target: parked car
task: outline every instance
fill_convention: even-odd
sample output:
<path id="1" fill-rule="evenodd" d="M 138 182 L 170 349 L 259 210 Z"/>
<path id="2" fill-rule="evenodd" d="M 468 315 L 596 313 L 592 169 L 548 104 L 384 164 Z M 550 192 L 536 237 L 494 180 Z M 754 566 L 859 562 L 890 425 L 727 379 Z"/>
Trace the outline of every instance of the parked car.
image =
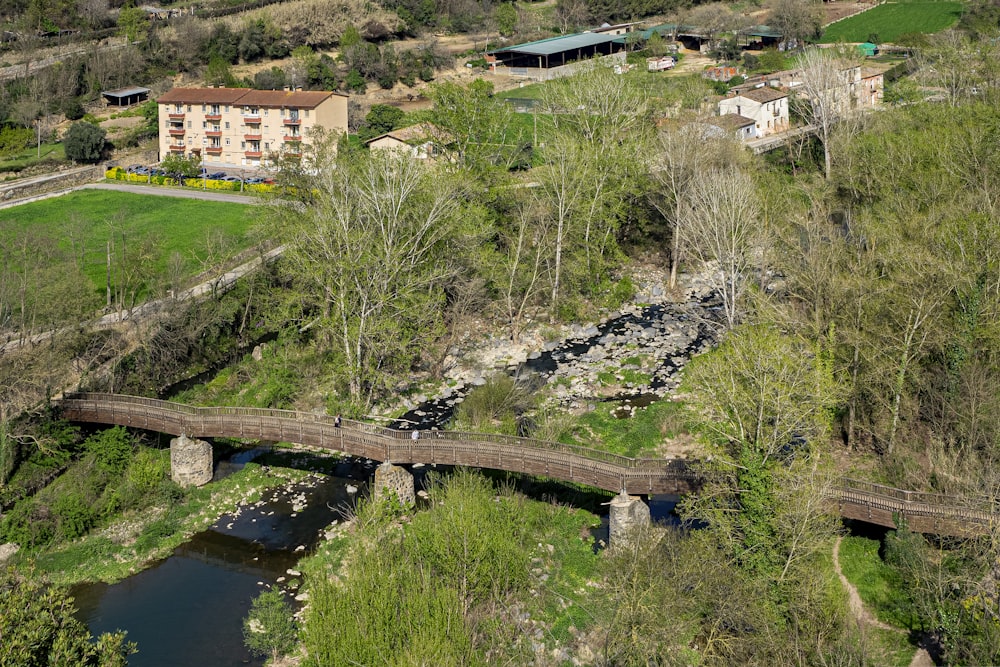
<path id="1" fill-rule="evenodd" d="M 210 180 L 221 180 L 226 178 L 226 173 L 221 171 L 217 172 L 213 172 L 208 174 L 206 178 Z"/>
<path id="2" fill-rule="evenodd" d="M 243 180 L 240 177 L 236 176 L 225 176 L 225 177 L 220 180 L 222 180 L 230 182 L 239 182 Z"/>
<path id="3" fill-rule="evenodd" d="M 259 177 L 250 177 L 245 180 L 245 184 L 260 184 L 264 183 L 265 178 Z"/>
<path id="4" fill-rule="evenodd" d="M 138 171 L 146 168 L 141 165 L 135 164 L 130 166 L 125 170 L 129 173 L 142 173 Z"/>

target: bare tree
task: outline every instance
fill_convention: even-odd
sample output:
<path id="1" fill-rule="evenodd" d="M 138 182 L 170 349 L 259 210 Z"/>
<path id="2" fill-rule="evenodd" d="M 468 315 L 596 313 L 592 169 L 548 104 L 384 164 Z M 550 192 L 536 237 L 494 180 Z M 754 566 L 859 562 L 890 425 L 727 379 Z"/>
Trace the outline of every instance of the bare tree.
<path id="1" fill-rule="evenodd" d="M 671 231 L 670 270 L 669 288 L 676 288 L 678 266 L 682 260 L 683 238 L 687 231 L 683 214 L 690 204 L 689 200 L 693 184 L 704 170 L 738 162 L 744 152 L 732 139 L 705 136 L 697 124 L 690 124 L 675 130 L 665 131 L 659 134 L 657 147 L 650 167 L 655 187 L 650 193 L 650 201 L 667 222 Z"/>
<path id="2" fill-rule="evenodd" d="M 687 205 L 683 214 L 687 221 L 688 231 L 682 238 L 683 250 L 709 268 L 708 278 L 721 297 L 726 324 L 730 329 L 742 320 L 745 293 L 754 272 L 760 265 L 759 258 L 764 249 L 759 222 L 760 206 L 754 183 L 746 173 L 734 168 L 708 171 L 693 183 Z"/>
<path id="3" fill-rule="evenodd" d="M 821 0 L 772 0 L 768 4 L 768 25 L 780 32 L 785 45 L 792 43 L 801 44 L 806 38 L 817 37 L 821 31 L 824 17 Z"/>
<path id="4" fill-rule="evenodd" d="M 801 75 L 801 86 L 795 90 L 798 94 L 799 112 L 810 124 L 815 126 L 818 137 L 824 148 L 824 175 L 829 180 L 832 171 L 831 142 L 835 126 L 846 118 L 854 109 L 855 96 L 849 79 L 852 65 L 841 53 L 828 49 L 813 48 L 805 51 L 800 59 Z"/>

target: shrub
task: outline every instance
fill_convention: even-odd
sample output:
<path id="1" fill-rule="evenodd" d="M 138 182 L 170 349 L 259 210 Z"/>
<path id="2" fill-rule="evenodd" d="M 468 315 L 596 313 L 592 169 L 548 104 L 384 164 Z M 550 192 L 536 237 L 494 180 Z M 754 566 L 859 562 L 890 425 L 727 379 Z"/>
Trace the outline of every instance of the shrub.
<path id="1" fill-rule="evenodd" d="M 75 98 L 66 101 L 63 107 L 63 113 L 67 119 L 73 121 L 79 120 L 84 117 L 85 111 L 83 106 L 79 100 Z"/>
<path id="2" fill-rule="evenodd" d="M 289 653 L 295 648 L 297 641 L 297 629 L 292 610 L 280 590 L 274 589 L 263 593 L 253 600 L 249 616 L 244 620 L 243 631 L 245 644 L 252 654 L 264 657 L 269 656 L 275 661 L 280 657 Z"/>
<path id="3" fill-rule="evenodd" d="M 84 449 L 95 455 L 98 465 L 104 470 L 114 475 L 118 475 L 124 472 L 132 458 L 134 449 L 134 443 L 132 438 L 124 427 L 118 426 L 103 431 L 88 438 L 84 444 Z"/>

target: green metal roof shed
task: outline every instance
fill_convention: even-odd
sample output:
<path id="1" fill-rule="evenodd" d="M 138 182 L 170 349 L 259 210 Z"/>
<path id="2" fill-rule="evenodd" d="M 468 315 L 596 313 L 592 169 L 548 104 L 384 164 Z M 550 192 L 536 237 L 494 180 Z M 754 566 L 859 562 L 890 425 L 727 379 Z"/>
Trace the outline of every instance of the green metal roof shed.
<path id="1" fill-rule="evenodd" d="M 876 44 L 869 42 L 858 44 L 857 48 L 863 55 L 868 56 L 874 56 L 878 53 L 878 48 Z"/>
<path id="2" fill-rule="evenodd" d="M 497 49 L 487 54 L 496 57 L 498 63 L 511 67 L 532 67 L 547 68 L 560 66 L 568 63 L 601 55 L 606 55 L 623 50 L 617 42 L 621 38 L 613 34 L 593 33 L 581 33 L 551 38 Z"/>

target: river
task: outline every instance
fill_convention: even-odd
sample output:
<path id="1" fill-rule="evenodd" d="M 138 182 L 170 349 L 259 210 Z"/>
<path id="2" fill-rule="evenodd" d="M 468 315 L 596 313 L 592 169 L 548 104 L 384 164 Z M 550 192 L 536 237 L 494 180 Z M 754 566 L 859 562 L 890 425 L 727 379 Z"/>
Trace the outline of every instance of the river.
<path id="1" fill-rule="evenodd" d="M 363 470 L 374 465 L 349 460 L 337 468 L 334 476 L 320 477 L 312 483 L 277 489 L 260 503 L 239 508 L 221 518 L 209 529 L 197 534 L 175 550 L 172 556 L 114 585 L 87 583 L 72 588 L 80 619 L 96 634 L 122 628 L 140 649 L 128 662 L 134 667 L 169 667 L 207 665 L 222 667 L 265 664 L 263 660 L 253 658 L 243 644 L 242 623 L 255 596 L 278 582 L 279 577 L 292 578 L 287 572 L 321 539 L 321 530 L 340 516 L 333 508 L 343 508 L 352 501 L 347 486 L 364 486 L 349 474 L 364 479 Z"/>

